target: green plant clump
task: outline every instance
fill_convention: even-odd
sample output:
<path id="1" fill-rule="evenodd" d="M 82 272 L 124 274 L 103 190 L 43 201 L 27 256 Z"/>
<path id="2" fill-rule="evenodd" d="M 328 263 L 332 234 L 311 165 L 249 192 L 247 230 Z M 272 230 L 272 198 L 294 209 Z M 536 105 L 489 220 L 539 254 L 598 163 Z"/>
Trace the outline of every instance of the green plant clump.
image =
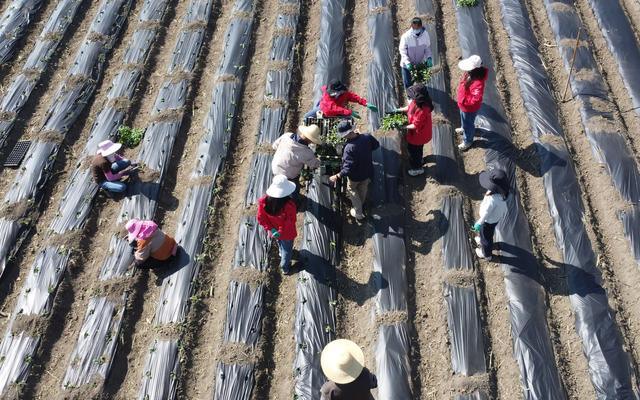
<path id="1" fill-rule="evenodd" d="M 412 79 L 414 83 L 425 83 L 429 81 L 431 77 L 431 68 L 427 66 L 428 65 L 424 64 L 417 64 L 412 68 L 410 72 Z"/>
<path id="2" fill-rule="evenodd" d="M 119 127 L 118 132 L 119 142 L 123 144 L 124 146 L 129 148 L 133 148 L 139 145 L 144 135 L 144 131 L 139 128 L 132 128 L 125 125 Z"/>
<path id="3" fill-rule="evenodd" d="M 457 6 L 460 7 L 474 7 L 478 5 L 478 0 L 457 0 Z"/>
<path id="4" fill-rule="evenodd" d="M 388 114 L 383 117 L 381 126 L 383 130 L 393 130 L 401 128 L 408 125 L 408 119 L 406 114 L 402 113 L 398 113 L 396 114 Z"/>
<path id="5" fill-rule="evenodd" d="M 344 138 L 340 137 L 337 132 L 337 125 L 335 125 L 329 132 L 325 137 L 324 140 L 325 144 L 328 144 L 333 146 L 334 147 L 339 145 L 343 145 L 345 142 Z"/>

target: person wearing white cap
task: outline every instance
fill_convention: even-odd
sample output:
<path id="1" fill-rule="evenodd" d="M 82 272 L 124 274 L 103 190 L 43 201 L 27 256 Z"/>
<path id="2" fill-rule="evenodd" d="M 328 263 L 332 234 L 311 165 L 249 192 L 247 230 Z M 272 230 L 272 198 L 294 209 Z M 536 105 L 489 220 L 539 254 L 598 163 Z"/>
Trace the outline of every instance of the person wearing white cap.
<path id="1" fill-rule="evenodd" d="M 91 169 L 94 180 L 99 187 L 110 192 L 123 193 L 126 189 L 126 184 L 120 181 L 124 176 L 129 175 L 132 171 L 132 165 L 130 161 L 124 158 L 117 153 L 123 146 L 119 143 L 115 143 L 110 140 L 106 140 L 98 144 L 98 149 L 91 163 Z"/>
<path id="2" fill-rule="evenodd" d="M 464 152 L 472 146 L 475 134 L 475 118 L 482 105 L 485 83 L 488 76 L 488 69 L 482 66 L 482 61 L 479 55 L 473 55 L 458 62 L 458 67 L 464 72 L 459 83 L 457 94 L 457 103 L 460 110 L 461 122 L 461 127 L 455 129 L 456 133 L 463 135 L 463 139 L 457 147 Z"/>
<path id="3" fill-rule="evenodd" d="M 280 258 L 280 266 L 284 274 L 287 275 L 291 273 L 291 263 L 294 239 L 297 235 L 296 224 L 297 209 L 295 203 L 290 197 L 297 187 L 293 182 L 289 181 L 285 175 L 276 175 L 266 192 L 266 195 L 260 198 L 258 202 L 257 219 L 258 223 L 267 231 L 269 236 L 277 240 L 279 248 Z"/>
<path id="4" fill-rule="evenodd" d="M 311 143 L 318 144 L 322 143 L 320 128 L 315 124 L 308 126 L 299 126 L 296 133 L 287 132 L 277 139 L 271 146 L 275 151 L 271 165 L 273 175 L 285 175 L 288 179 L 296 184 L 295 196 L 299 190 L 299 179 L 302 168 L 306 165 L 313 170 L 320 166 L 320 160 L 315 156 L 314 152 L 309 146 Z"/>
<path id="5" fill-rule="evenodd" d="M 364 365 L 364 355 L 362 349 L 355 343 L 346 339 L 337 339 L 327 344 L 321 354 L 321 366 L 324 374 L 329 380 L 321 388 L 321 400 L 374 400 L 370 390 L 377 387 L 377 378 Z"/>

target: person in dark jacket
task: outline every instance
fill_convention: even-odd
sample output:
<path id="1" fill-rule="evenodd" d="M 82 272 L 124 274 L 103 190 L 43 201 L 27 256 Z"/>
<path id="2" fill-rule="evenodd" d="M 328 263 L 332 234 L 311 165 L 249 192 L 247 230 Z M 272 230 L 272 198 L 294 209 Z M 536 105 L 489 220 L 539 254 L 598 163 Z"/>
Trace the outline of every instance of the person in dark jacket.
<path id="1" fill-rule="evenodd" d="M 345 177 L 348 179 L 347 186 L 348 195 L 352 203 L 352 207 L 349 214 L 358 221 L 364 220 L 363 205 L 366 199 L 369 183 L 373 175 L 373 169 L 372 152 L 376 150 L 379 146 L 379 142 L 370 134 L 362 134 L 353 126 L 352 122 L 348 120 L 344 120 L 339 123 L 337 127 L 338 134 L 347 141 L 343 150 L 341 171 L 329 178 L 331 183 L 335 184 L 340 178 Z"/>
<path id="2" fill-rule="evenodd" d="M 377 377 L 364 367 L 364 355 L 362 349 L 355 343 L 346 339 L 337 339 L 327 344 L 321 354 L 321 366 L 324 374 L 329 380 L 321 387 L 320 400 L 374 400 L 370 390 L 377 387 Z"/>
<path id="3" fill-rule="evenodd" d="M 286 275 L 290 274 L 291 261 L 292 257 L 294 240 L 297 235 L 296 224 L 297 211 L 295 203 L 290 196 L 295 191 L 296 187 L 295 183 L 289 181 L 285 175 L 276 175 L 266 193 L 267 194 L 258 200 L 257 221 L 267 231 L 269 236 L 277 240 L 278 242 L 280 257 L 280 265 L 282 272 Z"/>
<path id="4" fill-rule="evenodd" d="M 410 158 L 410 167 L 408 170 L 408 174 L 413 177 L 424 174 L 423 161 L 423 146 L 432 140 L 432 118 L 433 104 L 429 94 L 427 88 L 424 84 L 417 84 L 408 88 L 407 93 L 410 99 L 409 105 L 397 110 L 407 113 L 409 125 L 405 126 L 407 131 L 405 138 L 407 142 L 407 147 Z"/>
<path id="5" fill-rule="evenodd" d="M 456 133 L 463 134 L 463 140 L 457 147 L 464 152 L 472 146 L 475 134 L 475 120 L 478 112 L 482 106 L 485 83 L 488 76 L 488 69 L 482 66 L 482 59 L 477 55 L 473 55 L 459 62 L 458 66 L 464 72 L 459 83 L 457 93 L 457 103 L 460 110 L 461 122 L 461 127 L 456 129 Z"/>
<path id="6" fill-rule="evenodd" d="M 305 118 L 314 117 L 316 116 L 317 111 L 321 111 L 324 117 L 347 117 L 360 118 L 359 113 L 346 107 L 348 102 L 354 102 L 366 107 L 370 110 L 376 112 L 378 111 L 377 107 L 348 89 L 340 80 L 334 80 L 327 86 L 322 86 L 322 96 L 319 104 L 305 115 Z"/>

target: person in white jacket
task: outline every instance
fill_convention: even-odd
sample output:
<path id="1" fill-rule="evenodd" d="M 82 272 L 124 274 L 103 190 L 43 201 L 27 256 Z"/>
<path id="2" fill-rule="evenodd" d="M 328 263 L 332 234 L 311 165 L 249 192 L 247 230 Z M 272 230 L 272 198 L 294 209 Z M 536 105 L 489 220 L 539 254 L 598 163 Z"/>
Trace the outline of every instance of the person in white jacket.
<path id="1" fill-rule="evenodd" d="M 491 260 L 494 241 L 494 235 L 496 226 L 503 220 L 508 211 L 508 206 L 507 201 L 509 194 L 509 184 L 507 176 L 504 171 L 497 169 L 483 171 L 479 177 L 480 185 L 487 190 L 481 203 L 479 213 L 480 217 L 475 223 L 473 229 L 480 234 L 474 239 L 480 247 L 475 250 L 478 257 L 484 259 Z"/>
<path id="2" fill-rule="evenodd" d="M 299 126 L 296 133 L 287 132 L 277 139 L 271 146 L 275 151 L 272 162 L 272 171 L 273 175 L 285 175 L 288 179 L 296 184 L 296 196 L 299 189 L 299 178 L 302 168 L 306 165 L 310 168 L 314 169 L 320 167 L 320 160 L 316 157 L 314 152 L 309 146 L 311 143 L 318 144 L 322 143 L 320 128 L 314 124 L 309 126 Z"/>
<path id="3" fill-rule="evenodd" d="M 430 67 L 432 66 L 432 54 L 430 38 L 428 33 L 422 24 L 422 20 L 418 17 L 414 17 L 411 22 L 411 28 L 402 35 L 400 40 L 399 49 L 401 58 L 400 63 L 403 82 L 405 89 L 413 85 L 411 75 L 411 71 L 416 64 L 425 64 Z"/>

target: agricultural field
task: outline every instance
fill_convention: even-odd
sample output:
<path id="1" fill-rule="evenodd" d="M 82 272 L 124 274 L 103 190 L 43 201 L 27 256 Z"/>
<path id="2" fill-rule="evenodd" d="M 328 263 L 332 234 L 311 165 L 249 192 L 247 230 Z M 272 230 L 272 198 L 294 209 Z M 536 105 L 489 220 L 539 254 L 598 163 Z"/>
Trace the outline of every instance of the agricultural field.
<path id="1" fill-rule="evenodd" d="M 124 399 L 315 400 L 325 379 L 320 366 L 320 351 L 335 338 L 350 338 L 364 349 L 367 367 L 378 376 L 377 400 L 592 399 L 639 399 L 640 389 L 640 0 L 0 0 L 0 164 L 5 165 L 19 142 L 31 141 L 19 166 L 0 166 L 0 399 Z M 348 199 L 330 185 L 325 167 L 310 172 L 304 185 L 305 207 L 298 212 L 297 258 L 305 268 L 287 277 L 279 271 L 277 249 L 256 221 L 257 202 L 271 182 L 272 141 L 297 127 L 320 97 L 320 87 L 337 78 L 380 109 L 363 112 L 357 127 L 379 138 L 365 223 L 350 218 Z M 432 141 L 425 147 L 426 175 L 410 178 L 402 133 L 381 128 L 382 116 L 407 102 L 400 74 L 398 43 L 414 16 L 421 16 L 431 40 L 433 64 L 427 85 L 434 102 Z M 508 215 L 498 228 L 498 256 L 491 262 L 475 257 L 472 229 L 483 194 L 477 175 L 490 166 L 506 170 L 513 192 Z M 489 71 L 475 146 L 465 152 L 458 151 L 456 89 L 461 75 L 458 60 L 478 53 Z M 133 257 L 122 230 L 128 218 L 153 219 L 183 248 L 170 267 L 156 270 L 130 268 Z M 106 196 L 93 181 L 89 164 L 100 142 L 126 135 L 131 139 L 123 154 L 143 166 L 125 197 Z"/>

